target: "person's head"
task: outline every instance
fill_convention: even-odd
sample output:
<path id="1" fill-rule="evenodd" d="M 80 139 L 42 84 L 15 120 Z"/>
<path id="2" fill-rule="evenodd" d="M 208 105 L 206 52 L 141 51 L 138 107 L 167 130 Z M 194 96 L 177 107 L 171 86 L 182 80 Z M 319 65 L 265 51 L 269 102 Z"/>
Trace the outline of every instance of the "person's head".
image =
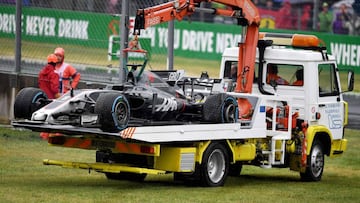
<path id="1" fill-rule="evenodd" d="M 273 1 L 271 0 L 267 0 L 266 3 L 266 8 L 268 9 L 272 9 L 273 7 Z"/>
<path id="2" fill-rule="evenodd" d="M 311 10 L 311 6 L 309 5 L 304 5 L 303 7 L 303 11 L 306 12 L 312 11 Z"/>
<path id="3" fill-rule="evenodd" d="M 342 3 L 344 4 L 341 4 L 340 10 L 342 11 L 340 12 L 346 13 L 347 8 L 346 4 Z"/>
<path id="4" fill-rule="evenodd" d="M 322 5 L 323 11 L 328 11 L 328 3 L 326 2 L 325 1 Z"/>
<path id="5" fill-rule="evenodd" d="M 291 4 L 289 0 L 285 0 L 285 2 L 284 0 L 282 4 L 283 6 L 284 7 L 290 8 L 291 6 Z"/>
<path id="6" fill-rule="evenodd" d="M 47 56 L 47 63 L 51 65 L 55 66 L 58 61 L 58 57 L 54 54 L 51 54 Z"/>
<path id="7" fill-rule="evenodd" d="M 295 76 L 296 74 L 296 79 L 299 80 L 301 80 L 302 82 L 303 78 L 303 69 L 300 69 L 296 71 Z"/>
<path id="8" fill-rule="evenodd" d="M 58 47 L 54 50 L 54 54 L 58 57 L 58 61 L 59 63 L 63 63 L 65 55 L 65 51 L 62 47 Z"/>

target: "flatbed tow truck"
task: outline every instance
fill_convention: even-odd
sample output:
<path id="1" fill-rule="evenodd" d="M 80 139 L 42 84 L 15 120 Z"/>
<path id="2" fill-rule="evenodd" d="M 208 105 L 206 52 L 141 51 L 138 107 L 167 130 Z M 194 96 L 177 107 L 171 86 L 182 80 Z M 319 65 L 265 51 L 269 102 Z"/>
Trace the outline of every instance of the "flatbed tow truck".
<path id="1" fill-rule="evenodd" d="M 346 149 L 347 141 L 344 137 L 344 128 L 347 123 L 348 106 L 343 97 L 335 58 L 327 54 L 319 39 L 312 35 L 258 33 L 260 18 L 256 8 L 250 0 L 215 0 L 215 2 L 230 6 L 230 10 L 213 10 L 214 14 L 235 17 L 243 28 L 243 42 L 239 42 L 238 47 L 226 49 L 223 55 L 220 70 L 220 82 L 213 85 L 210 93 L 205 91 L 202 94 L 205 100 L 209 94 L 226 94 L 238 99 L 239 117 L 234 123 L 217 123 L 145 126 L 129 127 L 119 132 L 105 132 L 99 129 L 78 127 L 68 125 L 36 124 L 29 122 L 13 122 L 14 127 L 22 127 L 41 132 L 60 133 L 60 136 L 49 136 L 48 143 L 53 146 L 96 150 L 96 163 L 90 163 L 44 160 L 44 165 L 55 165 L 65 167 L 92 170 L 103 173 L 110 179 L 125 180 L 144 180 L 147 174 L 161 174 L 174 173 L 174 179 L 210 187 L 223 186 L 227 176 L 239 176 L 243 165 L 253 165 L 265 168 L 286 168 L 299 172 L 303 181 L 320 181 L 324 168 L 325 155 L 332 157 L 342 154 Z M 142 29 L 160 23 L 175 19 L 181 20 L 185 16 L 191 15 L 196 9 L 201 0 L 179 0 L 152 7 L 138 10 L 135 29 Z M 277 73 L 282 74 L 286 83 L 281 83 L 276 80 L 267 80 L 270 73 L 269 66 L 277 66 Z M 353 73 L 349 71 L 348 91 L 353 89 Z M 295 76 L 301 76 L 303 83 L 294 85 Z M 231 69 L 233 65 L 237 66 L 235 79 L 232 78 Z"/>

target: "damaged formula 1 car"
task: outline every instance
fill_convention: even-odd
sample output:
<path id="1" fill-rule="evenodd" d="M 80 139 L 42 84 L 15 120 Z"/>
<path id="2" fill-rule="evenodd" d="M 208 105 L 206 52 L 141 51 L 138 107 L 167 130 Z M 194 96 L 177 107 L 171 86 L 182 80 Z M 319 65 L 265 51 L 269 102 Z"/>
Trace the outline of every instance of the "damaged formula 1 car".
<path id="1" fill-rule="evenodd" d="M 82 89 L 72 90 L 55 100 L 49 100 L 44 92 L 40 89 L 31 87 L 20 90 L 15 100 L 14 109 L 15 122 L 31 123 L 31 125 L 69 125 L 78 127 L 93 128 L 99 128 L 105 132 L 118 132 L 130 126 L 148 126 L 182 124 L 201 123 L 227 123 L 236 122 L 238 113 L 238 104 L 235 98 L 224 93 L 213 94 L 201 99 L 194 99 L 199 95 L 193 94 L 186 96 L 183 92 L 190 85 L 193 89 L 194 80 L 187 78 L 175 82 L 170 82 L 160 77 L 157 72 L 145 71 L 143 66 L 139 72 L 133 67 L 127 77 L 127 82 L 121 85 L 109 85 L 103 89 Z M 175 72 L 164 72 L 167 74 Z"/>

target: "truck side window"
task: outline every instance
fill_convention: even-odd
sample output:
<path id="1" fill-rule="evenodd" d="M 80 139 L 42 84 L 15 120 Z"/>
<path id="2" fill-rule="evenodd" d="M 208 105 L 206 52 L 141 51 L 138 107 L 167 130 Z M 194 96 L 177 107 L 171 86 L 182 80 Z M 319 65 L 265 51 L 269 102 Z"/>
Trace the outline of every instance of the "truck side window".
<path id="1" fill-rule="evenodd" d="M 224 74 L 224 78 L 231 79 L 234 81 L 232 82 L 236 82 L 237 76 L 237 68 L 238 62 L 236 61 L 226 61 L 225 63 Z M 253 83 L 257 83 L 258 65 L 260 64 L 256 63 L 255 62 L 254 79 Z"/>
<path id="2" fill-rule="evenodd" d="M 233 82 L 236 82 L 237 76 L 237 61 L 226 61 L 225 64 L 224 74 L 224 78 L 232 79 Z"/>
<path id="3" fill-rule="evenodd" d="M 318 67 L 319 87 L 319 96 L 335 96 L 339 94 L 339 88 L 337 83 L 336 70 L 334 64 L 320 64 Z"/>

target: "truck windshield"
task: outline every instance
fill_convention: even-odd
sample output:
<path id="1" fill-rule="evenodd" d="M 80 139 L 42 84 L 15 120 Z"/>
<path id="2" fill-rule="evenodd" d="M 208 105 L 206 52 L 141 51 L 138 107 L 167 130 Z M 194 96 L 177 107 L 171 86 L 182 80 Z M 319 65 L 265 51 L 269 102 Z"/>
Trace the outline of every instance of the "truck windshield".
<path id="1" fill-rule="evenodd" d="M 269 84 L 273 81 L 278 85 L 300 86 L 303 86 L 303 66 L 301 65 L 285 64 L 269 63 L 267 64 L 266 65 L 266 83 Z"/>

